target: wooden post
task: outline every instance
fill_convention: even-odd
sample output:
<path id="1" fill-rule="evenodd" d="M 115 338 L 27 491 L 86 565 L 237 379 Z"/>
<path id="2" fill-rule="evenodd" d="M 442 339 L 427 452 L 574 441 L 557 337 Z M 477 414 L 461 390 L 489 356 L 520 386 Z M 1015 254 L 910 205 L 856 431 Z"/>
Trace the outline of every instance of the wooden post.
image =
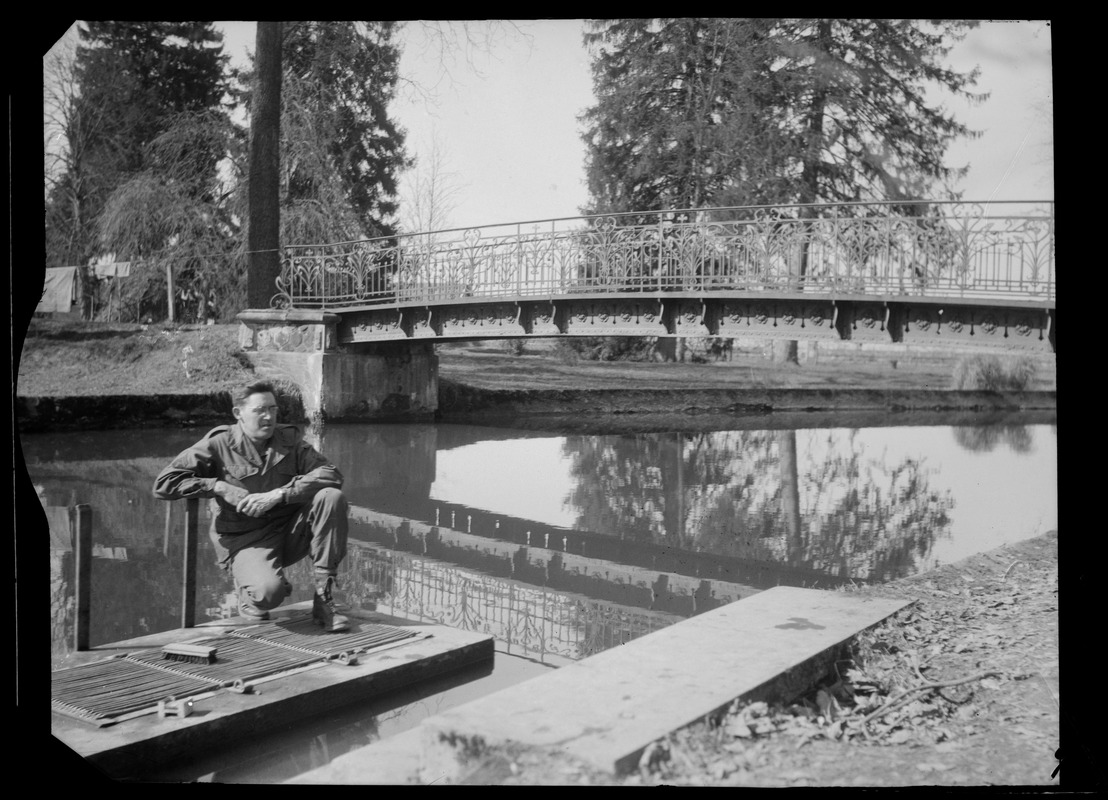
<path id="1" fill-rule="evenodd" d="M 163 556 L 168 556 L 171 527 L 171 504 L 167 501 L 165 504 L 165 517 L 163 537 Z"/>
<path id="2" fill-rule="evenodd" d="M 171 323 L 175 322 L 175 291 L 173 267 L 171 259 L 167 259 L 166 266 L 167 291 L 168 299 L 168 321 Z"/>
<path id="3" fill-rule="evenodd" d="M 89 650 L 90 632 L 90 611 L 92 544 L 92 510 L 89 504 L 77 504 L 71 522 L 75 535 L 75 583 L 76 619 L 74 645 L 76 651 L 85 651 Z"/>
<path id="4" fill-rule="evenodd" d="M 182 610 L 181 623 L 183 628 L 194 628 L 195 622 L 196 588 L 199 499 L 190 497 L 186 502 L 185 521 L 185 538 L 183 570 Z"/>

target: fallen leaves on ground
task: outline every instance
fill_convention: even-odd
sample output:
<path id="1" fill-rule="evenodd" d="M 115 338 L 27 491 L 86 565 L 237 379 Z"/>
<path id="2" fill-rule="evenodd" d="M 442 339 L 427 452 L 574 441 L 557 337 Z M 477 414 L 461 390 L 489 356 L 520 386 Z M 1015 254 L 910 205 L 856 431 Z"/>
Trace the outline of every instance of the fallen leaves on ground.
<path id="1" fill-rule="evenodd" d="M 1050 784 L 1058 738 L 1057 653 L 1057 534 L 1051 534 L 974 557 L 962 564 L 887 586 L 862 589 L 877 595 L 914 599 L 915 603 L 895 617 L 857 637 L 827 679 L 804 696 L 787 703 L 737 702 L 724 714 L 677 732 L 655 746 L 627 783 L 786 786 L 815 785 L 1001 785 Z"/>

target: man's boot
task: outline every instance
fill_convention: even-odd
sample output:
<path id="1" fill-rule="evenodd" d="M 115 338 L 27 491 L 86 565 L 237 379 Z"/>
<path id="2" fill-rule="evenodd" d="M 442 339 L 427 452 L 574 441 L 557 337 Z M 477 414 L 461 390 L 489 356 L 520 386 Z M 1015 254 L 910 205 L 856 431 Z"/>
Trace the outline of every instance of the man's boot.
<path id="1" fill-rule="evenodd" d="M 325 579 L 317 579 L 317 587 L 313 602 L 312 616 L 316 623 L 323 626 L 325 632 L 337 632 L 347 630 L 349 626 L 349 620 L 344 616 L 338 613 L 332 596 L 331 589 L 335 579 L 330 576 Z"/>
<path id="2" fill-rule="evenodd" d="M 258 608 L 245 596 L 236 582 L 234 596 L 237 602 L 239 615 L 245 619 L 253 621 L 266 621 L 270 619 L 270 614 L 266 611 Z M 228 599 L 232 598 L 229 594 Z"/>

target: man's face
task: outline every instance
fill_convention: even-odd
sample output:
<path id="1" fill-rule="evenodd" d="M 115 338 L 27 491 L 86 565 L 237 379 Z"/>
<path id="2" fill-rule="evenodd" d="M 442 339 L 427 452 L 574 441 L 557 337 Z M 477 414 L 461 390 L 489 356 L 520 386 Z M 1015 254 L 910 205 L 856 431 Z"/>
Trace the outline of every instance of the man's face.
<path id="1" fill-rule="evenodd" d="M 267 392 L 251 394 L 242 406 L 234 407 L 233 414 L 240 423 L 245 434 L 254 441 L 264 441 L 272 435 L 277 421 L 277 406 L 274 394 Z"/>

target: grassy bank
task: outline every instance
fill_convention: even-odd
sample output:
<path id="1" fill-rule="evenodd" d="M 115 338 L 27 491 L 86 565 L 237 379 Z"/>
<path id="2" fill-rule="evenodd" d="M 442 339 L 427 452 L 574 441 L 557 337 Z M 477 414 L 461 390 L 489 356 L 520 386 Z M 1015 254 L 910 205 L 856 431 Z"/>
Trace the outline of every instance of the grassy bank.
<path id="1" fill-rule="evenodd" d="M 555 340 L 526 340 L 521 347 L 501 341 L 439 344 L 440 378 L 446 382 L 487 391 L 676 390 L 861 390 L 908 391 L 972 390 L 974 369 L 966 367 L 967 356 L 917 347 L 863 346 L 835 342 L 802 349 L 800 365 L 776 364 L 757 347 L 736 350 L 730 359 L 687 362 L 592 361 L 569 358 Z M 238 325 L 180 326 L 86 323 L 35 319 L 24 340 L 17 375 L 18 397 L 77 397 L 143 395 L 210 394 L 225 391 L 229 385 L 252 375 L 249 364 L 238 349 Z M 1025 388 L 1034 391 L 1054 391 L 1057 385 L 1053 356 L 1046 354 L 1031 358 Z"/>

